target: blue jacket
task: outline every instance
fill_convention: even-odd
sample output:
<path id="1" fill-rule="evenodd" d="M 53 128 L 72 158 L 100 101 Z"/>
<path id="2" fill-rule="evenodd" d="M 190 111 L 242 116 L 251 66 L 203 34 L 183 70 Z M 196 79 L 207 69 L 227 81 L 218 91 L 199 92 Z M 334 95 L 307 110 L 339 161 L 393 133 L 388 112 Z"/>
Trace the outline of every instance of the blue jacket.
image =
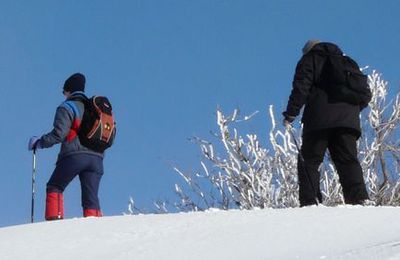
<path id="1" fill-rule="evenodd" d="M 61 143 L 60 151 L 58 156 L 58 160 L 70 155 L 82 153 L 98 155 L 103 158 L 103 154 L 94 151 L 82 145 L 81 144 L 77 135 L 78 130 L 81 122 L 84 110 L 84 105 L 81 101 L 71 100 L 79 96 L 86 98 L 83 92 L 75 92 L 59 106 L 57 108 L 54 120 L 52 131 L 44 135 L 40 139 L 40 144 L 42 148 L 49 148 L 56 144 Z"/>

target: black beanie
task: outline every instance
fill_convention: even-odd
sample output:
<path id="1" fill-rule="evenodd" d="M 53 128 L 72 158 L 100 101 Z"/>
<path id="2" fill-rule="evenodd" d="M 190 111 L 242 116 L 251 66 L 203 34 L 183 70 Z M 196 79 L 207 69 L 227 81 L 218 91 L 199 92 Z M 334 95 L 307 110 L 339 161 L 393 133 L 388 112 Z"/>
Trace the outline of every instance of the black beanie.
<path id="1" fill-rule="evenodd" d="M 85 77 L 83 74 L 79 73 L 74 73 L 76 74 L 71 75 L 65 82 L 63 87 L 64 91 L 67 91 L 72 93 L 78 91 L 84 91 L 85 87 Z"/>

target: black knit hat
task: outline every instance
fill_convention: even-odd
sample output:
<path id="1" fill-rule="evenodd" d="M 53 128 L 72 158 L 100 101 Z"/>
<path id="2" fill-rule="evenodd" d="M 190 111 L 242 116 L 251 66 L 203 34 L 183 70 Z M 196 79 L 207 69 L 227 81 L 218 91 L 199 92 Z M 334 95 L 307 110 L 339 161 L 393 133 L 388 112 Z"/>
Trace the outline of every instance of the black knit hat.
<path id="1" fill-rule="evenodd" d="M 80 73 L 76 73 L 72 75 L 65 81 L 63 89 L 65 91 L 71 92 L 72 93 L 78 91 L 84 91 L 85 87 L 85 82 L 86 80 L 84 75 Z"/>

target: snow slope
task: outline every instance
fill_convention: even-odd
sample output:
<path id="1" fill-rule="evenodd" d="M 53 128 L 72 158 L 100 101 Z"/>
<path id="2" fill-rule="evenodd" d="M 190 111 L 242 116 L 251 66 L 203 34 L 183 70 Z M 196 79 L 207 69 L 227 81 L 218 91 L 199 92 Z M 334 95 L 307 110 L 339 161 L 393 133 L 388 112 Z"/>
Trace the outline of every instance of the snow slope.
<path id="1" fill-rule="evenodd" d="M 158 215 L 146 215 L 77 219 L 32 224 L 0 228 L 0 259 L 163 259 L 312 259 L 400 259 L 400 208 L 347 206 L 331 208 L 317 207 L 286 209 L 272 209 L 248 211 L 215 211 Z"/>

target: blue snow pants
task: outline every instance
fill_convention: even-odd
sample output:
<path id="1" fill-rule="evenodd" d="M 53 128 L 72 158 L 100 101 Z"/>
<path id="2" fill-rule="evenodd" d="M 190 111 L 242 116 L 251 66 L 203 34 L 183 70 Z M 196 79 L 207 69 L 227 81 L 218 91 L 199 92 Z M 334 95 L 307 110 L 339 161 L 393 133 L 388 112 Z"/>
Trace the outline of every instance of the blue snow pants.
<path id="1" fill-rule="evenodd" d="M 46 189 L 47 193 L 52 192 L 62 193 L 71 181 L 77 176 L 79 176 L 81 187 L 81 200 L 83 209 L 93 209 L 100 210 L 100 205 L 98 196 L 98 192 L 101 178 L 103 174 L 103 158 L 97 155 L 81 153 L 83 154 L 76 154 L 65 157 L 58 160 L 54 171 L 47 184 L 47 188 Z"/>

